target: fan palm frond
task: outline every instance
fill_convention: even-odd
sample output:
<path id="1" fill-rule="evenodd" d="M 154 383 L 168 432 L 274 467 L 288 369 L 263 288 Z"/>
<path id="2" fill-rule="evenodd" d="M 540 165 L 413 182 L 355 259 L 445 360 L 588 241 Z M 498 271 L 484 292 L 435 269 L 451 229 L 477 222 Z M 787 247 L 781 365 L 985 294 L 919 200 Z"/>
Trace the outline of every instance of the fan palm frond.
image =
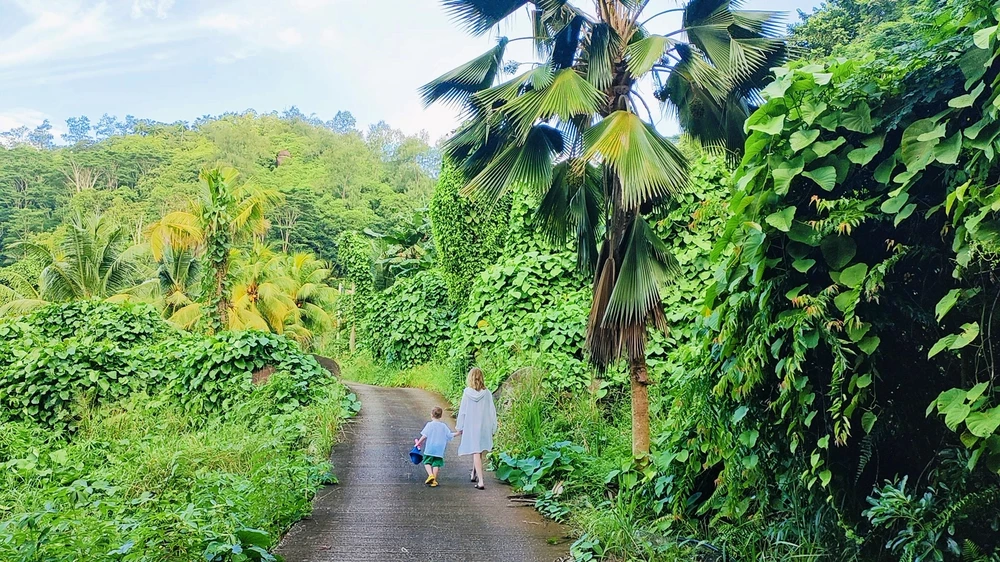
<path id="1" fill-rule="evenodd" d="M 633 113 L 619 110 L 585 132 L 586 156 L 591 159 L 599 155 L 603 162 L 611 168 L 620 181 L 621 204 L 625 210 L 634 210 L 646 202 L 665 198 L 684 190 L 687 184 L 687 164 L 679 149 L 663 137 L 650 125 Z"/>

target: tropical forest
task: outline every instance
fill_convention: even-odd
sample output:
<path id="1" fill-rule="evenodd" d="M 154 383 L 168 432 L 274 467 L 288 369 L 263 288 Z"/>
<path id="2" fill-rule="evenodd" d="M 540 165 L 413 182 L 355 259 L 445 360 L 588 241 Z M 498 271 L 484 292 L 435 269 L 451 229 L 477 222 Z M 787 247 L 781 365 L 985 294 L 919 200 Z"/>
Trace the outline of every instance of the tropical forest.
<path id="1" fill-rule="evenodd" d="M 440 139 L 378 120 L 366 125 L 345 108 L 325 117 L 297 109 L 228 112 L 172 122 L 106 113 L 10 127 L 0 138 L 0 562 L 337 560 L 1000 562 L 1000 309 L 1000 0 L 816 0 L 789 14 L 737 0 L 437 0 L 422 9 L 476 44 L 464 63 L 413 68 L 421 83 L 406 94 L 455 122 Z M 458 446 L 469 440 L 468 402 L 478 371 L 496 407 L 495 433 L 478 466 Z M 443 467 L 406 456 L 432 416 L 450 427 Z M 132 17 L 152 6 L 170 10 L 174 2 L 136 2 Z M 0 77 L 7 47 L 0 24 Z"/>

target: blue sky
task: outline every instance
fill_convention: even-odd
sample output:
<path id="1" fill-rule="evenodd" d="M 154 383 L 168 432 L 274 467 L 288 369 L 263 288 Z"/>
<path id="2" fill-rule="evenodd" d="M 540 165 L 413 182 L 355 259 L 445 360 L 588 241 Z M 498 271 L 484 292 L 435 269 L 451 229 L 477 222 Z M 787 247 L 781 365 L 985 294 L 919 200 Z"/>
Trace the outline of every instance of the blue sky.
<path id="1" fill-rule="evenodd" d="M 426 129 L 435 140 L 455 127 L 455 112 L 446 107 L 423 108 L 415 92 L 421 84 L 489 49 L 496 37 L 469 37 L 448 19 L 437 0 L 111 0 L 0 0 L 0 130 L 52 120 L 56 134 L 65 130 L 65 118 L 85 114 L 94 122 L 104 113 L 166 121 L 193 120 L 202 115 L 255 108 L 259 111 L 282 110 L 294 106 L 329 120 L 339 109 L 352 111 L 361 127 L 381 119 L 411 134 Z M 746 0 L 745 8 L 787 11 L 789 21 L 796 19 L 795 9 L 811 10 L 821 0 Z M 516 36 L 525 29 L 515 20 L 503 33 Z M 672 8 L 676 0 L 652 0 Z M 529 54 L 514 52 L 513 58 L 524 61 Z"/>

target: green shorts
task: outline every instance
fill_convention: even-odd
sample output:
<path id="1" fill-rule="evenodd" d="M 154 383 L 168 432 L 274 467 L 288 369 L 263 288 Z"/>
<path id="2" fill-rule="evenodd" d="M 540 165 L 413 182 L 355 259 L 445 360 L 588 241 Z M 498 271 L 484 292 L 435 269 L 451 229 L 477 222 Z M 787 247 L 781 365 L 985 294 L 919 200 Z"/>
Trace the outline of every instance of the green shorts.
<path id="1" fill-rule="evenodd" d="M 423 460 L 423 464 L 429 465 L 433 468 L 440 468 L 444 466 L 444 458 L 426 455 L 424 455 Z"/>

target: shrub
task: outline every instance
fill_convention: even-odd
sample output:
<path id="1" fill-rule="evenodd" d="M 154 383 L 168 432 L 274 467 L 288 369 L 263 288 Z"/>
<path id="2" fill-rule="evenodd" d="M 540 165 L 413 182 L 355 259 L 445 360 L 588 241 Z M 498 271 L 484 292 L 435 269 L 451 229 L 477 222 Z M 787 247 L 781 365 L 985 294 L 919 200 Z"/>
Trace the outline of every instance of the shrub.
<path id="1" fill-rule="evenodd" d="M 295 342 L 284 337 L 266 332 L 244 331 L 240 332 L 224 332 L 208 337 L 193 337 L 177 342 L 168 356 L 178 367 L 167 375 L 168 380 L 167 389 L 187 412 L 201 415 L 228 412 L 235 403 L 246 398 L 255 388 L 254 376 L 265 377 L 275 373 L 285 373 L 289 382 L 281 396 L 283 408 L 291 411 L 310 402 L 315 388 L 328 384 L 332 376 L 313 356 L 303 353 Z"/>
<path id="2" fill-rule="evenodd" d="M 438 270 L 426 270 L 418 273 L 412 277 L 400 278 L 388 289 L 371 297 L 365 305 L 364 338 L 375 359 L 384 365 L 399 369 L 410 367 L 429 361 L 435 350 L 448 335 L 454 323 L 454 313 L 448 301 L 446 287 Z"/>
<path id="3" fill-rule="evenodd" d="M 546 254 L 532 251 L 505 259 L 480 274 L 473 286 L 468 305 L 461 314 L 453 338 L 453 353 L 460 358 L 477 359 L 494 354 L 513 358 L 510 366 L 539 365 L 550 375 L 547 383 L 559 388 L 578 388 L 587 386 L 591 380 L 589 367 L 584 358 L 584 341 L 590 298 L 588 283 L 576 272 L 574 259 L 570 253 Z"/>
<path id="4" fill-rule="evenodd" d="M 154 308 L 143 305 L 115 304 L 92 301 L 79 301 L 70 303 L 49 305 L 21 319 L 0 325 L 0 403 L 7 419 L 36 421 L 53 428 L 67 429 L 75 425 L 71 405 L 82 399 L 98 404 L 116 400 L 133 393 L 147 390 L 158 385 L 156 359 L 165 338 L 178 335 L 176 331 L 162 320 Z"/>

